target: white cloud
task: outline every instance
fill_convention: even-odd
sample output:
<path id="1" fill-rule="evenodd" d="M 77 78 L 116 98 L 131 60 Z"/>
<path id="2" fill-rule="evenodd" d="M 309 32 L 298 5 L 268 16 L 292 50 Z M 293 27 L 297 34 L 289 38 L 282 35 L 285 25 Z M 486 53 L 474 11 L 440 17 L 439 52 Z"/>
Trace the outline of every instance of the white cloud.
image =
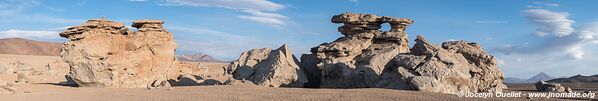
<path id="1" fill-rule="evenodd" d="M 537 4 L 548 6 L 557 7 L 561 5 L 556 3 L 542 2 L 537 1 L 532 3 Z"/>
<path id="2" fill-rule="evenodd" d="M 505 75 L 525 75 L 526 72 L 535 72 L 542 71 L 546 72 L 557 71 L 558 75 L 568 76 L 576 74 L 592 74 L 596 72 L 589 72 L 588 70 L 596 71 L 598 68 L 593 67 L 598 64 L 591 61 L 597 61 L 597 54 L 593 54 L 591 49 L 596 49 L 595 41 L 598 41 L 598 22 L 582 25 L 579 27 L 572 27 L 574 20 L 568 18 L 569 14 L 566 12 L 558 12 L 542 9 L 522 10 L 524 16 L 528 17 L 528 20 L 534 24 L 538 28 L 535 32 L 544 32 L 546 35 L 542 37 L 532 37 L 528 39 L 522 44 L 504 45 L 492 50 L 503 54 L 495 54 L 498 58 L 503 59 L 506 63 L 501 67 L 505 71 Z M 561 69 L 567 66 L 567 70 L 563 70 Z"/>
<path id="3" fill-rule="evenodd" d="M 246 19 L 261 23 L 267 24 L 280 28 L 287 24 L 283 21 L 289 18 L 287 17 L 279 14 L 273 13 L 267 13 L 256 10 L 246 10 L 242 12 L 246 12 L 250 14 L 250 16 L 245 15 L 239 16 L 238 17 L 242 19 Z"/>
<path id="4" fill-rule="evenodd" d="M 359 3 L 359 0 L 347 0 L 354 3 Z"/>
<path id="5" fill-rule="evenodd" d="M 54 31 L 40 31 L 24 30 L 8 29 L 10 30 L 0 31 L 0 38 L 24 38 L 31 39 L 42 38 L 46 39 L 51 38 L 59 38 L 58 33 L 60 32 Z"/>
<path id="6" fill-rule="evenodd" d="M 129 0 L 127 1 L 136 2 L 144 2 L 148 0 Z"/>
<path id="7" fill-rule="evenodd" d="M 280 28 L 286 24 L 285 20 L 289 18 L 285 16 L 274 12 L 281 10 L 285 8 L 285 6 L 266 0 L 164 0 L 164 4 L 159 4 L 165 6 L 182 6 L 205 7 L 218 7 L 230 9 L 249 14 L 247 15 L 239 15 L 238 18 L 252 21 L 269 25 Z"/>
<path id="8" fill-rule="evenodd" d="M 502 65 L 505 64 L 505 61 L 499 58 L 496 58 L 497 63 L 498 65 Z"/>
<path id="9" fill-rule="evenodd" d="M 71 24 L 82 23 L 86 21 L 87 20 L 79 19 L 71 19 L 53 16 L 44 15 L 36 14 L 20 14 L 18 15 L 11 16 L 9 17 L 5 17 L 2 19 L 0 19 L 0 22 L 3 23 L 39 23 L 58 24 Z"/>
<path id="10" fill-rule="evenodd" d="M 163 0 L 167 3 L 163 5 L 183 5 L 187 6 L 206 7 L 221 7 L 226 8 L 233 9 L 248 10 L 246 9 L 265 11 L 277 11 L 282 9 L 286 7 L 285 6 L 272 2 L 265 0 Z"/>
<path id="11" fill-rule="evenodd" d="M 577 46 L 575 47 L 571 47 L 568 51 L 568 52 L 567 56 L 571 59 L 579 60 L 583 59 L 584 53 L 582 49 L 580 48 L 582 47 Z"/>
<path id="12" fill-rule="evenodd" d="M 575 21 L 571 20 L 567 17 L 570 15 L 566 12 L 556 12 L 543 9 L 530 9 L 529 10 L 525 10 L 522 14 L 527 17 L 530 22 L 537 26 L 536 31 L 534 34 L 541 37 L 545 37 L 546 35 L 553 34 L 556 36 L 561 37 L 566 36 L 570 34 L 575 31 L 571 26 Z"/>
<path id="13" fill-rule="evenodd" d="M 5 16 L 9 16 L 21 13 L 23 11 L 28 8 L 33 7 L 39 5 L 40 5 L 40 3 L 34 0 L 0 0 L 0 17 Z"/>
<path id="14" fill-rule="evenodd" d="M 521 58 L 516 58 L 517 63 L 518 62 L 522 62 L 524 60 Z"/>
<path id="15" fill-rule="evenodd" d="M 528 43 L 521 45 L 514 46 L 512 45 L 495 48 L 495 51 L 501 52 L 507 54 L 505 55 L 514 54 L 524 55 L 527 54 L 552 54 L 553 58 L 559 58 L 566 57 L 570 59 L 577 60 L 583 59 L 584 55 L 584 51 L 583 50 L 586 45 L 597 39 L 598 34 L 598 23 L 591 24 L 581 27 L 573 29 L 571 26 L 574 21 L 568 18 L 569 14 L 566 12 L 556 12 L 543 9 L 532 9 L 523 11 L 524 16 L 528 17 L 528 18 L 537 28 L 536 33 L 544 33 L 549 36 L 538 37 L 541 43 L 532 45 Z"/>

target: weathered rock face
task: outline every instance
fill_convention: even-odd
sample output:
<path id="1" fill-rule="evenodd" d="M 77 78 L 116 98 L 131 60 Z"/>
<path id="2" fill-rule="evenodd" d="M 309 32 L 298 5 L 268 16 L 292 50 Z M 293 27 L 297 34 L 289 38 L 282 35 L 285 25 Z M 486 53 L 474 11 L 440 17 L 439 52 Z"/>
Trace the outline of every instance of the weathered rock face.
<path id="1" fill-rule="evenodd" d="M 11 94 L 12 94 L 16 92 L 16 88 L 12 86 L 14 85 L 12 84 L 7 82 L 1 81 L 0 82 L 0 95 Z"/>
<path id="2" fill-rule="evenodd" d="M 320 62 L 316 65 L 321 71 L 321 86 L 324 87 L 344 88 L 349 87 L 375 87 L 378 80 L 386 63 L 392 59 L 396 55 L 400 53 L 405 53 L 409 52 L 407 35 L 404 31 L 407 26 L 413 23 L 413 21 L 405 18 L 396 18 L 385 16 L 382 17 L 370 14 L 360 14 L 344 13 L 339 15 L 335 15 L 332 19 L 332 23 L 341 23 L 345 24 L 338 29 L 344 36 L 331 43 L 325 43 L 311 49 L 311 51 L 317 58 Z M 381 24 L 388 23 L 392 26 L 390 31 L 380 31 Z"/>
<path id="3" fill-rule="evenodd" d="M 343 23 L 339 30 L 344 36 L 330 43 L 324 43 L 311 49 L 312 54 L 303 55 L 301 65 L 309 76 L 309 81 L 307 85 L 319 85 L 320 87 L 335 88 L 352 88 L 375 87 L 412 90 L 416 90 L 428 92 L 436 92 L 454 94 L 461 92 L 499 92 L 506 88 L 503 82 L 503 74 L 497 67 L 495 58 L 484 51 L 478 44 L 464 41 L 458 41 L 444 42 L 441 47 L 429 43 L 421 36 L 417 37 L 415 46 L 409 49 L 407 34 L 404 32 L 407 26 L 414 22 L 404 18 L 396 18 L 385 16 L 382 17 L 370 14 L 361 14 L 343 13 L 332 18 L 332 23 Z M 391 25 L 390 31 L 380 31 L 380 24 L 387 23 Z M 314 82 L 311 80 L 318 80 L 321 82 Z M 313 75 L 322 75 L 318 77 Z"/>
<path id="4" fill-rule="evenodd" d="M 400 89 L 409 89 L 430 92 L 436 92 L 454 94 L 461 92 L 500 92 L 507 87 L 503 83 L 503 77 L 502 73 L 497 67 L 495 58 L 483 51 L 483 49 L 477 44 L 464 41 L 458 41 L 444 42 L 441 47 L 428 43 L 422 36 L 418 36 L 415 46 L 411 50 L 411 54 L 399 54 L 388 64 L 382 75 L 381 81 L 378 84 L 379 87 Z"/>
<path id="5" fill-rule="evenodd" d="M 176 44 L 171 33 L 162 28 L 163 22 L 158 20 L 142 20 L 134 21 L 132 26 L 138 29 L 136 32 L 132 32 L 121 23 L 117 22 L 109 21 L 105 19 L 92 19 L 81 25 L 69 28 L 60 34 L 61 37 L 69 38 L 68 42 L 64 44 L 61 54 L 62 59 L 70 65 L 70 76 L 80 87 L 113 87 L 136 88 L 141 88 L 159 84 L 164 82 L 168 79 L 176 78 L 178 75 L 178 62 L 175 58 L 174 51 L 175 53 Z"/>
<path id="6" fill-rule="evenodd" d="M 234 79 L 241 80 L 247 80 L 261 86 L 276 87 L 302 87 L 307 81 L 306 74 L 305 76 L 304 71 L 299 68 L 298 61 L 293 55 L 290 50 L 285 44 L 276 50 L 272 50 L 268 48 L 257 49 L 253 49 L 242 53 L 238 60 L 232 62 L 230 66 L 227 69 L 227 73 L 232 74 Z M 232 82 L 231 80 L 228 81 Z"/>
<path id="7" fill-rule="evenodd" d="M 562 86 L 561 84 L 555 83 L 548 83 L 544 81 L 539 81 L 535 84 L 535 88 L 536 87 L 538 91 L 545 92 L 552 92 L 567 93 L 571 93 L 573 92 L 571 88 L 569 87 Z"/>

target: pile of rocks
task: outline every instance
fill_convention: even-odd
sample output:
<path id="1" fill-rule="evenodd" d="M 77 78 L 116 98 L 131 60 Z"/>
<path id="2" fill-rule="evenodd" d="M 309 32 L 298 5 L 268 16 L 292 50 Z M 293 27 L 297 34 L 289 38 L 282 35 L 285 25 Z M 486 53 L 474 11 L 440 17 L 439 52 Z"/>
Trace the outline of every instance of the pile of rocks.
<path id="1" fill-rule="evenodd" d="M 238 60 L 232 62 L 230 66 L 227 69 L 227 73 L 232 74 L 233 78 L 226 82 L 228 84 L 237 84 L 239 82 L 247 82 L 243 80 L 247 80 L 250 81 L 257 85 L 263 86 L 274 87 L 302 87 L 307 81 L 307 79 L 304 72 L 300 69 L 298 64 L 299 62 L 293 55 L 287 45 L 284 45 L 279 48 L 275 50 L 269 49 L 270 48 L 255 49 L 245 52 L 243 52 Z M 240 81 L 230 81 L 235 79 Z M 244 84 L 246 83 L 239 83 Z"/>
<path id="2" fill-rule="evenodd" d="M 81 87 L 117 87 L 132 88 L 153 87 L 166 85 L 168 79 L 176 79 L 179 74 L 179 63 L 176 59 L 174 53 L 177 46 L 171 33 L 162 28 L 163 22 L 158 20 L 142 20 L 134 21 L 132 26 L 138 29 L 134 32 L 130 30 L 121 23 L 107 20 L 104 18 L 100 19 L 92 19 L 81 25 L 69 28 L 59 35 L 69 39 L 64 45 L 62 49 L 61 56 L 64 61 L 69 64 L 71 70 L 69 76 Z"/>
<path id="3" fill-rule="evenodd" d="M 332 23 L 344 23 L 338 29 L 344 36 L 330 43 L 324 43 L 311 49 L 312 54 L 303 54 L 300 63 L 291 58 L 290 52 L 280 51 L 287 50 L 285 45 L 278 50 L 262 49 L 256 49 L 243 53 L 237 61 L 232 62 L 227 72 L 233 75 L 235 79 L 251 81 L 258 84 L 264 81 L 265 74 L 270 81 L 283 80 L 296 82 L 304 80 L 293 78 L 299 77 L 305 73 L 307 80 L 303 87 L 344 88 L 365 88 L 372 87 L 423 91 L 455 94 L 459 92 L 500 92 L 507 87 L 503 83 L 503 75 L 497 66 L 495 57 L 485 52 L 477 43 L 462 41 L 456 41 L 444 42 L 441 47 L 430 43 L 419 35 L 413 48 L 409 48 L 408 39 L 405 29 L 414 21 L 404 18 L 398 18 L 368 14 L 343 13 L 332 17 Z M 381 24 L 389 23 L 392 28 L 388 31 L 381 31 Z M 281 52 L 286 55 L 280 57 Z"/>

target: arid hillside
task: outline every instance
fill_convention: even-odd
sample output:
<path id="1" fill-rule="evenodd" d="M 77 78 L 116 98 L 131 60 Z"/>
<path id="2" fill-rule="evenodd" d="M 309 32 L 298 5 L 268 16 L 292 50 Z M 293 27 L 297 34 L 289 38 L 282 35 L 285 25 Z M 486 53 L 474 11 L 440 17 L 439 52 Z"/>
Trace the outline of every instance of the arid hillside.
<path id="1" fill-rule="evenodd" d="M 209 55 L 205 54 L 198 53 L 200 54 L 188 54 L 178 55 L 177 58 L 179 61 L 196 62 L 223 62 L 225 61 L 219 60 Z"/>
<path id="2" fill-rule="evenodd" d="M 63 45 L 61 43 L 43 42 L 20 38 L 8 38 L 4 39 L 0 39 L 0 54 L 6 54 L 27 55 L 34 55 L 53 56 L 58 56 L 60 53 L 60 49 Z"/>

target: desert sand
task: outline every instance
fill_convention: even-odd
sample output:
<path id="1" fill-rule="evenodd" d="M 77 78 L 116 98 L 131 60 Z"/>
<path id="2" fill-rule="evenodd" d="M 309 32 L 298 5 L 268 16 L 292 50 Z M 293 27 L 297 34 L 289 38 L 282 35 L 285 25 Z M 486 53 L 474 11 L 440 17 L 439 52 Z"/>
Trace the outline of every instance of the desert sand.
<path id="1" fill-rule="evenodd" d="M 48 76 L 41 76 L 33 77 L 33 83 L 25 84 L 16 84 L 15 86 L 19 88 L 16 94 L 0 95 L 1 101 L 100 101 L 148 101 L 195 100 L 223 101 L 232 100 L 270 100 L 274 101 L 287 100 L 316 100 L 339 101 L 363 101 L 367 100 L 374 101 L 399 100 L 417 101 L 418 100 L 529 100 L 523 97 L 521 98 L 470 98 L 460 97 L 456 95 L 437 93 L 429 93 L 416 91 L 373 88 L 349 89 L 321 89 L 299 88 L 278 88 L 254 86 L 236 85 L 185 86 L 175 86 L 170 89 L 162 88 L 149 90 L 144 88 L 83 88 L 61 85 L 60 82 L 65 82 L 64 75 L 68 74 L 68 68 L 60 70 L 59 74 Z M 33 64 L 31 66 L 41 66 L 53 61 L 60 60 L 60 57 L 54 56 L 11 55 L 0 54 L 0 58 L 4 63 L 8 60 L 19 60 L 25 63 Z M 200 62 L 200 64 L 208 67 L 212 72 L 221 73 L 218 69 L 221 69 L 229 63 Z M 521 84 L 510 86 L 509 91 L 533 91 L 533 85 L 529 84 Z M 1 74 L 0 80 L 7 81 L 15 81 L 17 76 L 14 74 Z M 534 98 L 533 100 L 572 100 L 570 99 L 556 99 Z M 597 84 L 587 84 L 585 87 Z M 218 77 L 214 79 L 222 79 L 222 77 Z M 570 86 L 575 88 L 577 86 Z"/>

